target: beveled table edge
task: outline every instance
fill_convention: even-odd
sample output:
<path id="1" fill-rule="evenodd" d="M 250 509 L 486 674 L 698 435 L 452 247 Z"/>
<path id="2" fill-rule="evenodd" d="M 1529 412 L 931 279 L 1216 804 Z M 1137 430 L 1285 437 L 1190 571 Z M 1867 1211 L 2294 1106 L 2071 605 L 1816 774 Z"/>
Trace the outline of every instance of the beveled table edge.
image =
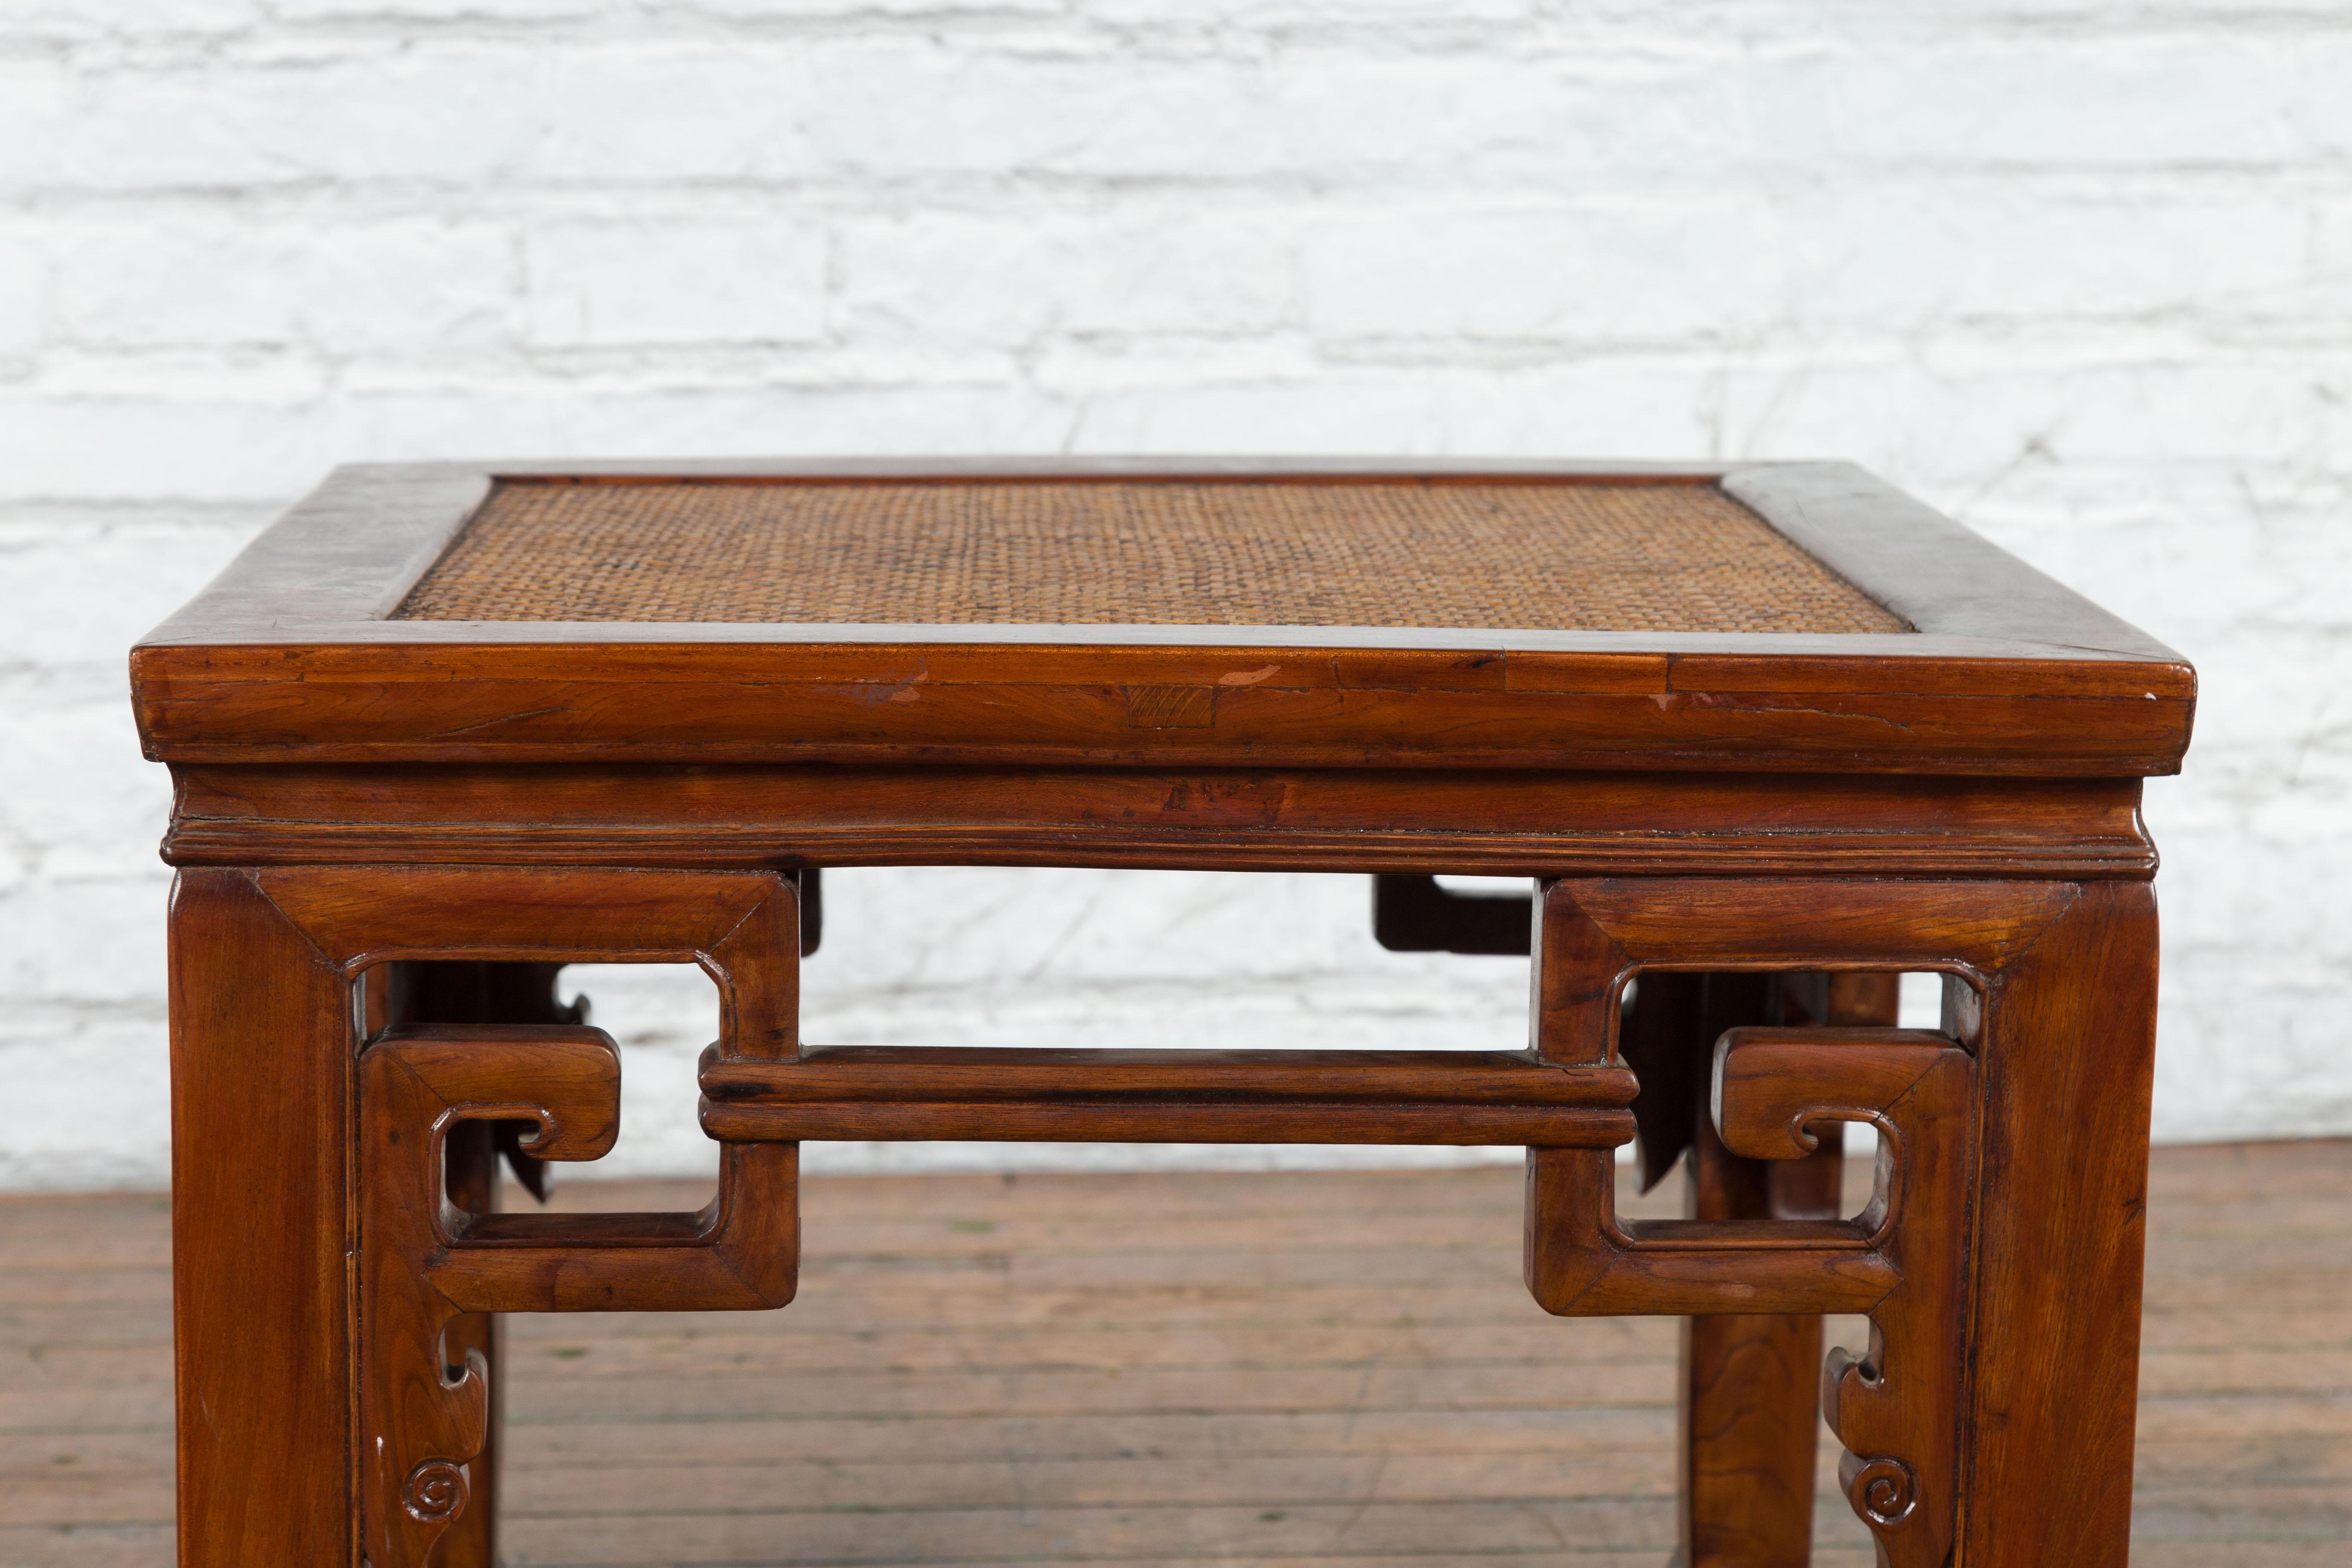
<path id="1" fill-rule="evenodd" d="M 1979 740 L 1905 747 L 1913 710 L 1842 712 L 1843 731 L 1777 742 L 1759 703 L 1724 722 L 1720 756 L 1704 714 L 1685 712 L 1669 741 L 1638 735 L 1639 716 L 1567 714 L 1576 744 L 1537 738 L 1479 752 L 1510 766 L 1610 766 L 1613 732 L 1639 764 L 2150 774 L 2177 771 L 2193 718 L 2195 673 L 2179 655 L 1955 522 L 1848 464 L 1654 465 L 1460 460 L 1034 458 L 441 463 L 346 467 L 248 547 L 208 588 L 131 650 L 134 700 L 148 755 L 163 760 L 609 755 L 621 749 L 649 758 L 874 756 L 872 744 L 705 733 L 649 739 L 645 729 L 591 738 L 462 714 L 431 715 L 359 742 L 239 724 L 300 663 L 331 662 L 343 682 L 377 671 L 413 699 L 429 679 L 500 675 L 530 648 L 593 681 L 660 680 L 664 649 L 730 682 L 926 681 L 1065 688 L 1075 707 L 1039 731 L 1046 752 L 1108 763 L 1202 749 L 1134 743 L 1085 707 L 1079 688 L 1246 687 L 1267 676 L 1239 666 L 1261 652 L 1294 666 L 1333 655 L 1333 673 L 1306 676 L 1306 687 L 1430 693 L 1489 688 L 1550 700 L 1541 721 L 1559 723 L 1564 696 L 1588 692 L 1709 703 L 1727 694 L 1898 694 L 1916 704 L 2000 699 L 2015 756 Z M 1717 483 L 1833 572 L 1918 628 L 1904 634 L 1717 634 L 1392 627 L 394 621 L 389 618 L 500 478 L 589 480 L 1084 479 L 1108 477 L 1331 481 L 1360 479 Z M 1244 738 L 1233 754 L 1328 765 L 1382 765 L 1385 745 L 1342 724 L 1330 734 Z M 966 738 L 912 733 L 902 743 L 933 757 L 975 756 Z M 1349 653 L 1405 661 L 1353 677 L 1339 668 Z M 2084 748 L 2073 741 L 2099 729 L 2109 713 L 2126 738 Z M 905 669 L 848 668 L 883 649 L 898 649 Z M 2163 710 L 2082 706 L 2156 701 Z M 1295 667 L 1272 685 L 1297 688 Z"/>

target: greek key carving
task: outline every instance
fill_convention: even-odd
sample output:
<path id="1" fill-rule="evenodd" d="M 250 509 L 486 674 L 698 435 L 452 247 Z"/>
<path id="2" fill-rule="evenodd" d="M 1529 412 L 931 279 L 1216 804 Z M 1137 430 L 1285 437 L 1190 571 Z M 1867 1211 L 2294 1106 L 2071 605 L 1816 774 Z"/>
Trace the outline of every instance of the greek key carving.
<path id="1" fill-rule="evenodd" d="M 427 1562 L 434 1543 L 464 1513 L 476 1489 L 471 1468 L 488 1440 L 488 1366 L 478 1350 L 467 1349 L 451 1364 L 451 1324 L 470 1307 L 435 1285 L 429 1266 L 481 1219 L 452 1209 L 446 1201 L 445 1147 L 451 1129 L 468 1121 L 521 1121 L 535 1126 L 530 1150 L 539 1158 L 593 1159 L 609 1150 L 617 1131 L 619 1058 L 604 1032 L 583 1026 L 416 1026 L 388 1031 L 362 1056 L 362 1297 L 370 1312 L 362 1392 L 367 1446 L 362 1539 L 373 1568 L 404 1568 Z"/>
<path id="2" fill-rule="evenodd" d="M 474 1469 L 488 1442 L 488 1368 L 479 1351 L 468 1349 L 451 1364 L 452 1323 L 464 1315 L 509 1311 L 756 1309 L 782 1305 L 793 1295 L 797 1266 L 796 1144 L 727 1148 L 722 1153 L 720 1198 L 701 1215 L 602 1215 L 587 1226 L 564 1215 L 473 1215 L 453 1208 L 445 1195 L 445 1152 L 452 1128 L 477 1121 L 528 1124 L 521 1144 L 536 1161 L 589 1161 L 608 1152 L 617 1136 L 621 1062 L 613 1041 L 599 1029 L 574 1026 L 415 1025 L 388 1029 L 362 1054 L 362 1292 L 370 1311 L 362 1354 L 362 1410 L 366 1446 L 363 1537 L 371 1568 L 419 1568 L 480 1489 Z"/>
<path id="3" fill-rule="evenodd" d="M 1962 1279 L 1949 1238 L 1962 1230 L 1973 1145 L 1974 1061 L 1950 1037 L 1928 1032 L 1845 1027 L 1831 1029 L 1732 1029 L 1718 1043 L 1712 1080 L 1713 1115 L 1725 1147 L 1745 1160 L 1799 1160 L 1819 1144 L 1811 1128 L 1829 1121 L 1867 1121 L 1880 1131 L 1880 1171 L 1875 1197 L 1857 1219 L 1832 1221 L 1618 1221 L 1607 1155 L 1570 1149 L 1530 1150 L 1528 1283 L 1548 1310 L 1570 1313 L 1862 1312 L 1873 1320 L 1873 1346 L 1867 1359 L 1834 1352 L 1823 1370 L 1823 1415 L 1848 1450 L 1843 1472 L 1851 1501 L 1874 1535 L 1884 1568 L 1944 1568 L 1957 1525 L 1953 1419 L 1960 1367 Z"/>

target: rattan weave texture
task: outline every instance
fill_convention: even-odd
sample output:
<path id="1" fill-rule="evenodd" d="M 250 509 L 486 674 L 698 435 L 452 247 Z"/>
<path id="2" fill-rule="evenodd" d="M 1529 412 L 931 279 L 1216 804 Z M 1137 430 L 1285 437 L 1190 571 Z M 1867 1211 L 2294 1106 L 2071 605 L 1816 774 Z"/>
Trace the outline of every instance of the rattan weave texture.
<path id="1" fill-rule="evenodd" d="M 1428 481 L 887 481 L 861 482 L 503 482 L 397 613 L 402 619 L 501 621 L 1129 624 L 1845 633 L 1906 631 L 1906 625 L 1708 484 Z"/>

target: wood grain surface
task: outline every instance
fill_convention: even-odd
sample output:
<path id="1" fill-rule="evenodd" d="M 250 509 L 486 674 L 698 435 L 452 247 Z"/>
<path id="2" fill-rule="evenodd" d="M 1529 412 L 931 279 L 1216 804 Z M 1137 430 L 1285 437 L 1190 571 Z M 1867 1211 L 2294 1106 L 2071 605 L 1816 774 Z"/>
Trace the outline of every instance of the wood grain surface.
<path id="1" fill-rule="evenodd" d="M 809 1179 L 802 1299 L 778 1314 L 515 1317 L 507 1550 L 510 1565 L 1117 1563 L 1127 1568 L 1378 1562 L 1398 1568 L 1508 1561 L 1658 1568 L 1675 1542 L 1675 1321 L 1545 1319 L 1517 1280 L 1520 1172 L 1502 1167 L 1412 1173 Z M 2158 1150 L 2153 1163 L 2133 1560 L 2137 1568 L 2319 1568 L 2352 1551 L 2352 1141 Z M 160 1194 L 0 1198 L 0 1563 L 88 1568 L 163 1568 L 173 1561 L 168 1204 Z M 1859 1568 L 1870 1560 L 1823 1442 L 1816 1563 Z M 561 1207 L 663 1208 L 694 1202 L 681 1186 L 579 1182 L 557 1189 Z M 1629 1210 L 1679 1214 L 1685 1198 L 1671 1180 Z"/>
<path id="2" fill-rule="evenodd" d="M 810 1047 L 792 1062 L 728 1060 L 714 1047 L 701 1058 L 702 1126 L 714 1139 L 766 1141 L 974 1139 L 1139 1142 L 1297 1142 L 1614 1147 L 1633 1138 L 1633 1075 L 1619 1068 L 1566 1068 L 1518 1052 L 1224 1049 L 1011 1048 Z"/>
<path id="3" fill-rule="evenodd" d="M 1655 871 L 2097 878 L 2150 876 L 2157 856 L 2141 823 L 2139 780 L 2017 780 L 1651 773 L 1559 774 L 1470 771 L 1117 770 L 795 767 L 277 767 L 178 768 L 176 809 L 164 858 L 179 865 L 401 861 L 667 866 L 972 864 L 1445 872 L 1638 874 Z"/>
<path id="4" fill-rule="evenodd" d="M 176 764 L 278 763 L 1013 763 L 1028 765 L 1581 768 L 2136 777 L 2177 771 L 2194 714 L 2195 672 L 2177 655 L 1970 532 L 1859 470 L 1839 464 L 1769 464 L 1706 473 L 1802 551 L 1917 628 L 1916 633 L 1641 632 L 1444 626 L 925 624 L 914 614 L 866 623 L 402 620 L 390 617 L 501 476 L 530 467 L 344 468 L 250 546 L 198 598 L 132 649 L 133 703 L 147 756 Z M 1356 466 L 1260 473 L 1265 482 L 1611 483 L 1638 475 L 1534 465 L 1390 470 Z M 668 479 L 755 483 L 761 465 L 670 466 Z M 570 464 L 557 476 L 606 483 L 627 476 Z M 1069 462 L 1055 479 L 1099 478 L 1117 469 Z M 850 466 L 832 474 L 849 485 L 882 477 Z"/>
<path id="5" fill-rule="evenodd" d="M 345 1145 L 351 983 L 248 875 L 198 869 L 174 882 L 169 923 L 174 1190 L 185 1199 L 174 1211 L 179 1397 L 184 1423 L 178 1480 L 192 1503 L 183 1547 L 189 1563 L 237 1563 L 277 1552 L 324 1563 L 343 1557 L 352 1468 L 347 1261 L 352 1231 Z M 275 1310 L 256 1310 L 261 1289 Z"/>

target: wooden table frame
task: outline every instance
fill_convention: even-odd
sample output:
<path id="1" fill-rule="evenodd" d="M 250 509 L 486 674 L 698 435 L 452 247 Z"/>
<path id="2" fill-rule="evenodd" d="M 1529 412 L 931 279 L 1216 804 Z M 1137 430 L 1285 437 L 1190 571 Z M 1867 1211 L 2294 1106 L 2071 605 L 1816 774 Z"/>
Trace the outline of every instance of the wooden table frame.
<path id="1" fill-rule="evenodd" d="M 486 1566 L 494 1560 L 498 1312 L 780 1306 L 794 1291 L 798 1141 L 940 1137 L 1500 1143 L 1528 1148 L 1528 1284 L 1550 1312 L 1686 1314 L 1684 1542 L 1690 1564 L 1802 1562 L 1811 1529 L 1811 1396 L 1788 1376 L 1826 1312 L 1868 1313 L 1874 1348 L 1822 1378 L 1850 1495 L 1889 1564 L 2124 1564 L 2127 1541 L 2155 974 L 2154 853 L 2137 816 L 2141 777 L 2178 770 L 2194 704 L 2193 675 L 2176 655 L 1866 476 L 1829 464 L 1669 471 L 1724 488 L 1915 626 L 1911 635 L 1811 637 L 1198 627 L 779 626 L 413 622 L 386 619 L 499 474 L 873 479 L 905 464 L 347 469 L 132 653 L 134 695 L 148 754 L 173 766 L 172 994 L 181 1563 Z M 803 1047 L 796 1020 L 803 868 L 893 863 L 1502 873 L 1534 878 L 1532 1043 L 1526 1053 L 992 1051 Z M 724 1145 L 720 1199 L 700 1215 L 543 1216 L 496 1213 L 496 1160 L 593 1159 L 612 1143 L 619 1071 L 609 1040 L 551 1006 L 551 966 L 572 961 L 696 962 L 719 984 L 722 1034 L 703 1062 L 703 1127 Z M 1639 1122 L 1653 1161 L 1695 1150 L 1698 1210 L 1684 1222 L 1620 1222 L 1612 1164 Z M 1821 1186 L 1842 1121 L 1880 1129 L 1879 1196 L 1843 1218 Z M 1661 479 L 1656 471 L 1413 465 L 1399 481 Z M 1942 1027 L 1892 1030 L 1887 975 L 1943 973 Z M 1382 920 L 1465 952 L 1511 945 L 1427 900 Z M 1180 471 L 1059 463 L 1034 477 Z"/>

